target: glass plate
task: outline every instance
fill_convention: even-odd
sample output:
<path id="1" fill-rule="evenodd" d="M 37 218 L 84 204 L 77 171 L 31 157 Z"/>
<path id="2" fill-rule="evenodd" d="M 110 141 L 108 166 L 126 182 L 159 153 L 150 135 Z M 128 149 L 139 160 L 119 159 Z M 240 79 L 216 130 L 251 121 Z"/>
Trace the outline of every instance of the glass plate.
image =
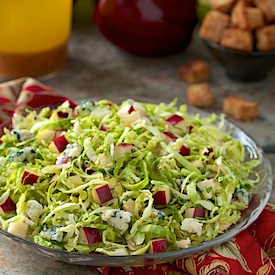
<path id="1" fill-rule="evenodd" d="M 187 257 L 193 254 L 209 250 L 209 249 L 229 240 L 242 231 L 255 221 L 262 211 L 269 200 L 272 188 L 272 177 L 271 166 L 262 150 L 246 133 L 231 122 L 225 119 L 225 131 L 238 140 L 245 146 L 246 154 L 247 159 L 256 159 L 260 160 L 260 164 L 257 169 L 260 177 L 260 181 L 253 192 L 251 201 L 248 208 L 242 212 L 241 218 L 236 225 L 231 226 L 224 234 L 220 235 L 214 239 L 195 246 L 174 251 L 152 254 L 147 254 L 135 256 L 111 256 L 89 254 L 71 253 L 44 247 L 36 244 L 31 241 L 20 238 L 6 232 L 0 229 L 0 233 L 9 239 L 21 244 L 22 246 L 30 249 L 44 256 L 47 256 L 66 263 L 81 265 L 100 266 L 133 266 L 131 267 L 150 265 L 173 261 L 177 259 Z M 208 115 L 205 112 L 189 107 L 189 113 L 194 114 L 199 113 L 203 116 Z M 217 124 L 220 122 L 218 119 Z"/>

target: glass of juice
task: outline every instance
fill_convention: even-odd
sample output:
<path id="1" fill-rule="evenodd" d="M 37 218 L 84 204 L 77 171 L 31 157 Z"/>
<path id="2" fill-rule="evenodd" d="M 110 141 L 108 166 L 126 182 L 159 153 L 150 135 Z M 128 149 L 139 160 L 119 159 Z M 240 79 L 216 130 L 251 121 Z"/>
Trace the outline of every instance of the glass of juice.
<path id="1" fill-rule="evenodd" d="M 27 76 L 35 77 L 49 75 L 59 70 L 65 64 L 67 53 L 67 45 L 70 34 L 71 26 L 72 0 L 0 0 L 0 79 Z"/>

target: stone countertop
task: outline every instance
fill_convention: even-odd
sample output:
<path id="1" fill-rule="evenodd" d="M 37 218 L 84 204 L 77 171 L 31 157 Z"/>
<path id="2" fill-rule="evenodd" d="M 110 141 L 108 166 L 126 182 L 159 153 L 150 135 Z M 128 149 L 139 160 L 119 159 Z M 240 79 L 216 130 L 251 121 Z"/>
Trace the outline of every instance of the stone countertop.
<path id="1" fill-rule="evenodd" d="M 268 78 L 259 82 L 247 84 L 234 82 L 227 78 L 222 68 L 209 54 L 195 35 L 192 43 L 185 52 L 167 57 L 153 58 L 143 58 L 126 55 L 115 48 L 93 30 L 74 31 L 70 44 L 69 59 L 67 65 L 54 79 L 48 80 L 47 84 L 52 86 L 61 91 L 74 100 L 89 98 L 95 99 L 106 98 L 119 102 L 127 98 L 150 102 L 168 102 L 177 96 L 179 103 L 186 103 L 185 92 L 186 84 L 177 78 L 177 69 L 179 65 L 188 60 L 196 58 L 202 58 L 209 61 L 212 67 L 211 88 L 215 95 L 215 105 L 210 111 L 220 112 L 223 97 L 229 95 L 238 95 L 257 101 L 260 107 L 260 117 L 254 121 L 247 123 L 237 123 L 249 133 L 260 145 L 265 146 L 275 143 L 275 69 L 271 72 Z M 0 274 L 7 275 L 87 275 L 98 274 L 93 267 L 76 266 L 60 263 L 24 249 L 17 244 L 0 236 Z M 275 154 L 267 154 L 270 160 L 275 173 Z M 273 191 L 271 201 L 275 203 L 275 191 Z M 275 145 L 268 147 L 274 151 Z"/>

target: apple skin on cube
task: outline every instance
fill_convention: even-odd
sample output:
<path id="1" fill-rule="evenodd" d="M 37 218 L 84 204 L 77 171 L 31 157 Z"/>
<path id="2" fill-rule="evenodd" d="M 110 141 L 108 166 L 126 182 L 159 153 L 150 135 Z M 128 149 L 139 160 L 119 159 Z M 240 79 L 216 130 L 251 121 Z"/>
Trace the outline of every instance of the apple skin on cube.
<path id="1" fill-rule="evenodd" d="M 103 204 L 113 199 L 113 197 L 110 189 L 108 183 L 105 183 L 93 188 L 92 191 L 92 195 L 95 202 L 99 204 Z"/>
<path id="2" fill-rule="evenodd" d="M 190 154 L 190 149 L 187 147 L 183 145 L 182 145 L 179 152 L 182 156 L 189 156 Z"/>
<path id="3" fill-rule="evenodd" d="M 167 121 L 170 125 L 175 126 L 184 121 L 184 119 L 180 116 L 176 114 L 175 114 L 171 116 L 166 119 L 166 123 Z"/>
<path id="4" fill-rule="evenodd" d="M 60 111 L 58 112 L 57 113 L 58 117 L 61 118 L 68 118 L 69 114 L 70 113 Z"/>
<path id="5" fill-rule="evenodd" d="M 196 208 L 189 208 L 185 210 L 185 216 L 188 218 L 197 218 L 195 217 L 205 218 L 205 216 L 206 214 L 204 209 Z"/>
<path id="6" fill-rule="evenodd" d="M 163 133 L 165 138 L 168 142 L 177 140 L 177 136 L 173 134 L 173 133 L 168 131 L 164 131 Z"/>
<path id="7" fill-rule="evenodd" d="M 22 184 L 26 185 L 31 184 L 37 183 L 39 178 L 39 176 L 32 172 L 30 172 L 26 170 L 23 172 L 22 179 Z"/>
<path id="8" fill-rule="evenodd" d="M 135 111 L 135 109 L 133 105 L 131 105 L 128 110 L 129 115 L 130 114 Z"/>
<path id="9" fill-rule="evenodd" d="M 168 189 L 161 189 L 163 190 L 159 190 L 153 195 L 154 201 L 154 205 L 167 205 L 169 203 L 170 199 L 170 190 Z"/>
<path id="10" fill-rule="evenodd" d="M 63 135 L 60 136 L 54 139 L 51 143 L 49 147 L 52 152 L 60 153 L 64 151 L 66 147 L 69 143 L 65 136 Z"/>
<path id="11" fill-rule="evenodd" d="M 149 252 L 152 253 L 158 253 L 165 252 L 167 251 L 166 244 L 166 240 L 164 239 L 154 239 L 156 240 L 152 240 L 150 246 Z"/>
<path id="12" fill-rule="evenodd" d="M 100 128 L 101 131 L 103 131 L 107 132 L 108 131 L 108 127 L 104 124 L 102 124 Z"/>
<path id="13" fill-rule="evenodd" d="M 3 214 L 11 212 L 15 210 L 16 209 L 16 205 L 15 204 L 11 198 L 10 195 L 6 200 L 6 201 L 1 204 L 0 207 L 0 214 Z"/>
<path id="14" fill-rule="evenodd" d="M 81 245 L 82 244 L 87 244 L 85 245 L 93 244 L 97 243 L 102 242 L 101 236 L 98 230 L 99 229 L 88 227 L 84 227 L 80 229 L 80 234 L 79 236 Z"/>

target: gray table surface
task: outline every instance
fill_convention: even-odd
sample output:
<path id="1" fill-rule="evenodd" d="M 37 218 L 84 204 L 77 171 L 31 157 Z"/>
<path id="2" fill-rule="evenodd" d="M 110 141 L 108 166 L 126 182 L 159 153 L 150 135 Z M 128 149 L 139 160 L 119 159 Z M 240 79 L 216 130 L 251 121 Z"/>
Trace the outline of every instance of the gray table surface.
<path id="1" fill-rule="evenodd" d="M 186 84 L 178 79 L 176 71 L 178 66 L 189 59 L 202 58 L 209 61 L 213 69 L 212 78 L 210 84 L 215 96 L 215 105 L 211 111 L 220 111 L 223 97 L 229 95 L 239 95 L 249 99 L 256 100 L 260 106 L 260 117 L 254 121 L 247 123 L 237 123 L 243 128 L 262 146 L 273 145 L 268 148 L 275 150 L 275 69 L 271 72 L 268 78 L 260 82 L 247 84 L 234 82 L 227 78 L 222 68 L 209 54 L 195 35 L 192 43 L 185 52 L 167 57 L 153 58 L 144 58 L 129 56 L 119 51 L 93 30 L 77 31 L 73 32 L 70 44 L 69 59 L 65 68 L 60 72 L 56 78 L 47 81 L 47 84 L 51 85 L 73 99 L 78 100 L 89 98 L 97 99 L 106 98 L 119 102 L 127 98 L 132 98 L 144 101 L 157 102 L 161 101 L 168 102 L 177 96 L 181 104 L 186 102 L 185 92 Z M 15 275 L 86 275 L 98 274 L 93 267 L 76 266 L 60 263 L 25 250 L 15 243 L 0 237 L 0 274 Z M 268 157 L 272 164 L 273 170 L 275 173 L 275 154 L 269 153 Z M 273 191 L 270 201 L 275 202 L 275 191 Z"/>

